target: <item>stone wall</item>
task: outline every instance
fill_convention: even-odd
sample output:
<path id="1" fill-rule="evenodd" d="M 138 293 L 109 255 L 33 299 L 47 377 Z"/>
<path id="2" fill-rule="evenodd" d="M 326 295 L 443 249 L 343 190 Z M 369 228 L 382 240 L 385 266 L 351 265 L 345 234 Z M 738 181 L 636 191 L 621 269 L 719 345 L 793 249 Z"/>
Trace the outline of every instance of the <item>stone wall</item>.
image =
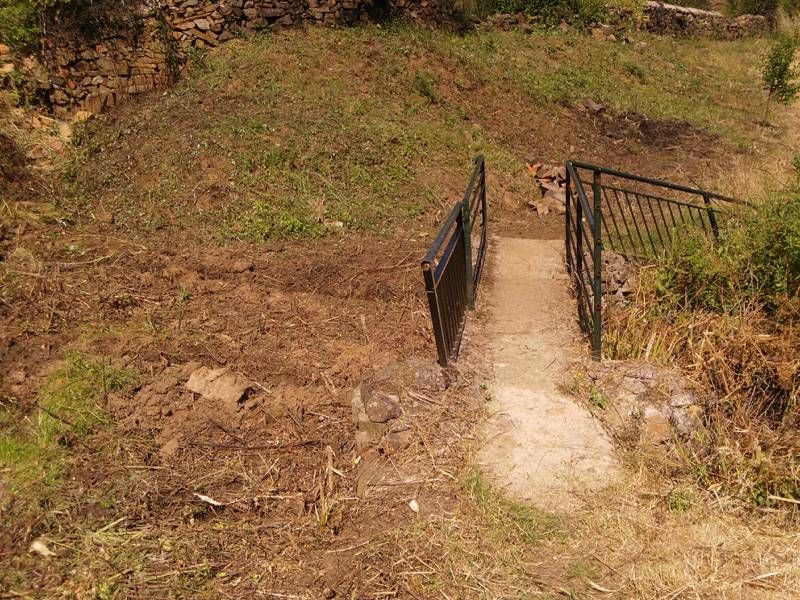
<path id="1" fill-rule="evenodd" d="M 664 35 L 708 37 L 719 39 L 731 40 L 749 36 L 759 35 L 765 32 L 769 25 L 766 17 L 755 15 L 744 15 L 734 18 L 728 17 L 719 12 L 679 6 L 651 1 L 645 2 L 642 28 L 652 33 Z"/>
<path id="2" fill-rule="evenodd" d="M 126 97 L 170 85 L 179 74 L 190 49 L 217 46 L 242 32 L 307 24 L 350 25 L 391 13 L 404 15 L 417 22 L 442 24 L 454 22 L 449 0 L 133 0 L 126 2 L 99 0 L 70 18 L 53 18 L 43 42 L 43 61 L 50 78 L 46 92 L 56 116 L 65 117 L 80 111 L 99 112 L 118 103 Z M 650 1 L 646 3 L 640 27 L 656 34 L 699 36 L 731 39 L 763 33 L 769 25 L 764 17 L 748 15 L 732 19 L 718 13 Z M 487 20 L 481 27 L 533 29 L 531 20 L 523 15 L 498 15 Z"/>
<path id="3" fill-rule="evenodd" d="M 75 19 L 53 19 L 43 43 L 43 60 L 51 76 L 50 100 L 56 115 L 67 116 L 79 111 L 99 112 L 118 103 L 127 96 L 167 86 L 177 77 L 191 48 L 215 47 L 242 32 L 307 24 L 348 25 L 367 21 L 388 12 L 404 15 L 415 21 L 429 23 L 446 23 L 452 16 L 443 0 L 138 0 L 140 4 L 120 10 L 113 21 L 106 20 L 91 34 L 82 33 Z M 101 5 L 94 10 L 114 12 Z"/>

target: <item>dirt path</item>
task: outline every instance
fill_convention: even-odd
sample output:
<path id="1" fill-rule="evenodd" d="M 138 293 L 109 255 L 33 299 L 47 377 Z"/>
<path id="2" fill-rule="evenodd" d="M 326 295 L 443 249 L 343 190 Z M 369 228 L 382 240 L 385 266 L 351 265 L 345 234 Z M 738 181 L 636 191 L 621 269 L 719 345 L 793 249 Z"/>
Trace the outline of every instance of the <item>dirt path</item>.
<path id="1" fill-rule="evenodd" d="M 618 467 L 611 442 L 599 423 L 586 410 L 557 390 L 568 360 L 580 353 L 577 325 L 574 318 L 574 301 L 569 294 L 560 240 L 499 238 L 494 240 L 495 268 L 493 288 L 488 295 L 490 308 L 487 330 L 494 370 L 489 409 L 492 416 L 486 428 L 486 442 L 478 457 L 479 462 L 493 481 L 516 499 L 531 501 L 541 508 L 551 510 L 567 508 L 576 501 L 576 494 L 604 485 L 613 477 Z"/>

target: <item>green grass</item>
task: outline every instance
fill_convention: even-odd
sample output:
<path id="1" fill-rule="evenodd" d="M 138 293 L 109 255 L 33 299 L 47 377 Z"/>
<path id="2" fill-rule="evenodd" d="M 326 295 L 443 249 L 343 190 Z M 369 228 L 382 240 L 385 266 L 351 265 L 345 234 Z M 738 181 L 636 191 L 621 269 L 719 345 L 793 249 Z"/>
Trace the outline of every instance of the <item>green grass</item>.
<path id="1" fill-rule="evenodd" d="M 462 482 L 463 489 L 487 519 L 489 524 L 488 529 L 498 542 L 513 542 L 530 544 L 564 535 L 563 523 L 557 516 L 537 509 L 532 505 L 516 502 L 504 496 L 485 479 L 483 475 L 473 468 L 464 475 Z"/>
<path id="2" fill-rule="evenodd" d="M 64 363 L 48 380 L 38 394 L 37 407 L 32 414 L 22 415 L 12 400 L 7 400 L 0 408 L 0 470 L 5 471 L 5 477 L 11 490 L 34 502 L 42 501 L 57 488 L 63 475 L 65 461 L 69 447 L 83 443 L 92 433 L 109 421 L 100 405 L 107 393 L 127 388 L 135 378 L 132 372 L 109 367 L 97 360 L 75 353 L 66 355 Z"/>
<path id="3" fill-rule="evenodd" d="M 473 156 L 482 152 L 500 181 L 523 174 L 523 157 L 536 150 L 535 131 L 548 137 L 575 125 L 578 120 L 560 107 L 576 105 L 586 98 L 605 103 L 612 112 L 638 112 L 651 118 L 685 120 L 735 143 L 747 144 L 764 101 L 756 73 L 764 41 L 675 40 L 637 34 L 633 43 L 611 43 L 572 32 L 542 30 L 528 36 L 517 32 L 481 32 L 463 36 L 394 25 L 336 30 L 316 28 L 237 40 L 195 59 L 188 75 L 170 94 L 120 109 L 113 120 L 94 122 L 64 172 L 69 193 L 62 204 L 77 217 L 95 214 L 96 205 L 113 212 L 116 225 L 145 233 L 180 230 L 220 240 L 235 238 L 317 237 L 327 231 L 326 223 L 341 222 L 346 230 L 389 233 L 408 220 L 439 211 L 444 200 L 464 186 Z"/>

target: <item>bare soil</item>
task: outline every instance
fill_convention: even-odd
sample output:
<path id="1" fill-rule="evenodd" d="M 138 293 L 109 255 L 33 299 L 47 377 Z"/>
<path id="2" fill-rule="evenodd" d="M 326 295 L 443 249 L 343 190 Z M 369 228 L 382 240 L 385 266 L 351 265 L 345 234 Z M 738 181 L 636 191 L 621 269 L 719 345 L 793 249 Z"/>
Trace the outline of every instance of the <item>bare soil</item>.
<path id="1" fill-rule="evenodd" d="M 113 424 L 71 447 L 64 488 L 33 515 L 22 513 L 0 479 L 0 588 L 35 597 L 94 597 L 104 590 L 125 598 L 203 597 L 376 598 L 439 598 L 437 585 L 424 582 L 450 554 L 450 546 L 429 527 L 456 514 L 481 525 L 488 518 L 465 498 L 461 480 L 482 409 L 480 362 L 465 356 L 448 391 L 423 403 L 410 448 L 399 452 L 381 448 L 362 453 L 355 448 L 348 393 L 363 375 L 412 356 L 432 360 L 435 353 L 418 262 L 450 203 L 464 192 L 469 165 L 419 168 L 414 177 L 446 189 L 440 203 L 388 233 L 345 231 L 320 238 L 257 243 L 220 241 L 200 226 L 205 210 L 222 207 L 234 196 L 222 150 L 210 146 L 199 161 L 187 161 L 181 180 L 187 192 L 183 204 L 163 207 L 169 227 L 128 230 L 115 221 L 115 205 L 160 176 L 141 157 L 178 156 L 190 145 L 196 118 L 218 119 L 213 99 L 181 112 L 179 96 L 167 101 L 155 95 L 122 107 L 90 127 L 89 135 L 104 141 L 81 176 L 88 198 L 66 217 L 46 217 L 46 209 L 61 188 L 60 173 L 24 183 L 25 201 L 39 208 L 34 219 L 16 203 L 12 226 L 0 231 L 0 251 L 6 268 L 0 314 L 0 391 L 15 420 L 34 415 L 38 391 L 68 349 L 77 349 L 140 373 L 139 385 L 128 394 L 104 399 Z M 479 82 L 462 82 L 460 91 L 481 107 L 467 114 L 464 128 L 482 131 L 519 157 L 519 170 L 498 175 L 488 163 L 492 233 L 547 239 L 559 239 L 564 222 L 556 216 L 538 217 L 526 204 L 536 185 L 523 163 L 530 155 L 552 163 L 573 157 L 680 182 L 704 177 L 712 163 L 735 152 L 730 146 L 682 124 L 651 122 L 630 114 L 600 121 L 576 109 L 528 106 L 510 111 L 505 98 L 488 93 Z M 226 412 L 185 390 L 186 376 L 197 365 L 229 369 L 256 384 L 242 403 Z M 519 577 L 535 578 L 542 593 L 562 593 L 566 564 L 550 561 Z M 449 585 L 464 597 L 482 597 L 495 576 L 491 569 L 475 581 L 459 573 Z M 339 68 L 359 73 L 367 97 L 381 80 L 369 72 L 382 56 Z M 57 556 L 47 561 L 26 552 L 33 539 L 47 538 Z M 171 124 L 167 139 L 152 138 L 145 124 L 164 118 Z M 447 68 L 438 69 L 443 100 L 457 90 Z M 485 541 L 482 531 L 464 530 L 473 551 Z"/>

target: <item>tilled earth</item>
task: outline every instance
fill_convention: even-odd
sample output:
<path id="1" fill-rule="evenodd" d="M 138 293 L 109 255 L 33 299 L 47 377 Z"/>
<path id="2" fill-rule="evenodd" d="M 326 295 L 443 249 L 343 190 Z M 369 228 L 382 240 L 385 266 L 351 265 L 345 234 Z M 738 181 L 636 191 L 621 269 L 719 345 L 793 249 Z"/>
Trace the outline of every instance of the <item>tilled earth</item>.
<path id="1" fill-rule="evenodd" d="M 4 394 L 15 399 L 12 410 L 21 419 L 31 412 L 41 385 L 71 347 L 140 373 L 137 389 L 105 398 L 104 407 L 116 424 L 71 447 L 68 484 L 36 514 L 15 514 L 15 498 L 3 493 L 2 504 L 8 526 L 3 528 L 3 587 L 47 596 L 66 585 L 80 596 L 92 595 L 105 580 L 129 597 L 163 597 L 167 590 L 204 591 L 213 596 L 233 587 L 240 598 L 254 593 L 308 590 L 310 595 L 393 589 L 390 581 L 368 566 L 353 571 L 365 543 L 400 520 L 416 516 L 406 504 L 431 477 L 431 460 L 417 461 L 426 432 L 457 447 L 465 420 L 453 417 L 422 422 L 411 448 L 399 453 L 355 451 L 349 392 L 362 376 L 403 358 L 432 352 L 418 264 L 422 245 L 404 240 L 345 235 L 320 241 L 185 249 L 169 240 L 151 240 L 145 245 L 87 234 L 50 243 L 51 254 L 42 258 L 47 239 L 38 239 L 37 259 L 9 252 L 15 298 L 3 307 Z M 185 389 L 188 373 L 202 366 L 227 369 L 255 383 L 244 401 L 229 410 Z M 58 557 L 43 563 L 25 552 L 33 539 L 43 536 L 51 541 Z M 456 449 L 438 454 L 437 468 L 454 460 Z M 79 243 L 83 256 L 75 261 L 61 252 Z M 366 464 L 370 483 L 357 483 Z M 22 572 L 37 573 L 34 580 L 20 580 Z M 437 508 L 419 497 L 426 513 Z"/>

